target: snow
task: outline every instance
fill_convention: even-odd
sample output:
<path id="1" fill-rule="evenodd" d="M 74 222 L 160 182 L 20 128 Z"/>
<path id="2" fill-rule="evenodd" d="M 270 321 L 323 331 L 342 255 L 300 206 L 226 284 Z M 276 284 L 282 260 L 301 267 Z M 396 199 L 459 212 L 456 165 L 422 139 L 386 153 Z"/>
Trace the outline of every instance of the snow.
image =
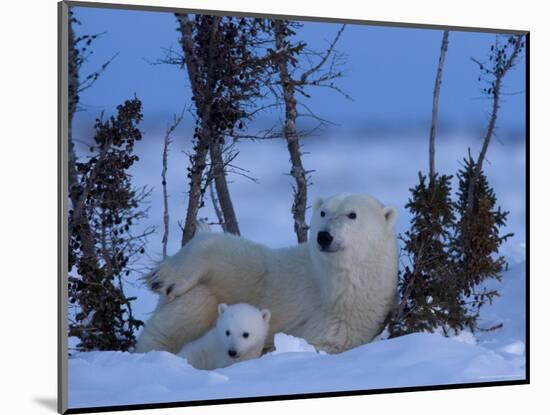
<path id="1" fill-rule="evenodd" d="M 315 348 L 307 343 L 305 340 L 294 336 L 283 333 L 276 333 L 274 337 L 274 343 L 275 349 L 271 354 L 291 353 L 312 352 L 316 352 Z"/>
<path id="2" fill-rule="evenodd" d="M 196 370 L 179 357 L 163 352 L 153 352 L 142 355 L 118 352 L 77 353 L 69 359 L 69 404 L 70 408 L 259 396 L 357 390 L 524 379 L 526 346 L 525 331 L 525 236 L 525 142 L 520 138 L 491 144 L 486 170 L 503 210 L 511 211 L 504 233 L 513 232 L 514 236 L 506 241 L 501 250 L 510 265 L 501 282 L 493 281 L 486 287 L 499 289 L 501 296 L 482 309 L 480 323 L 486 330 L 502 322 L 502 328 L 474 333 L 464 331 L 448 339 L 438 334 L 421 333 L 388 340 L 384 332 L 373 342 L 338 355 L 319 354 L 303 340 L 281 333 L 275 337 L 276 350 L 260 358 L 210 372 Z M 304 140 L 305 164 L 314 171 L 310 191 L 311 200 L 343 191 L 372 194 L 385 203 L 398 208 L 397 234 L 409 228 L 410 214 L 404 207 L 409 196 L 408 189 L 415 184 L 418 171 L 427 165 L 426 154 L 418 150 L 425 147 L 425 135 L 406 137 L 347 137 Z M 274 247 L 295 245 L 291 213 L 292 194 L 287 151 L 283 141 L 269 140 L 260 143 L 244 141 L 239 146 L 238 166 L 249 170 L 259 181 L 259 185 L 235 174 L 230 184 L 242 234 L 249 239 Z M 154 131 L 148 130 L 149 137 L 138 145 L 140 163 L 132 173 L 134 184 L 155 186 L 151 200 L 150 216 L 138 226 L 161 225 L 162 213 L 160 181 L 161 159 Z M 169 255 L 179 250 L 181 234 L 177 223 L 185 209 L 185 178 L 181 171 L 188 161 L 180 151 L 188 149 L 188 138 L 177 136 L 172 147 L 168 181 L 171 215 Z M 479 148 L 479 141 L 470 136 L 441 134 L 438 150 L 438 165 L 443 173 L 455 173 L 468 147 Z M 138 298 L 132 305 L 137 318 L 147 321 L 159 298 L 137 282 L 137 274 L 125 280 L 125 293 Z M 143 262 L 144 268 L 160 258 L 162 233 L 150 237 L 146 252 L 151 257 Z M 215 218 L 208 202 L 200 217 Z"/>
<path id="3" fill-rule="evenodd" d="M 510 212 L 504 233 L 515 233 L 500 248 L 510 266 L 500 282 L 491 281 L 487 288 L 497 288 L 502 294 L 481 311 L 480 326 L 489 329 L 502 322 L 502 328 L 472 334 L 464 331 L 450 338 L 437 334 L 418 334 L 387 340 L 387 333 L 382 333 L 374 342 L 338 355 L 319 354 L 303 340 L 281 333 L 275 337 L 275 351 L 260 358 L 210 372 L 198 371 L 176 356 L 159 352 L 137 355 L 118 352 L 77 353 L 69 359 L 69 403 L 72 408 L 81 407 L 213 399 L 256 396 L 478 382 L 524 378 L 526 345 L 525 331 L 526 183 L 525 141 L 521 135 L 491 142 L 485 171 L 503 210 Z M 313 171 L 308 200 L 341 192 L 368 193 L 398 210 L 396 232 L 401 235 L 409 228 L 410 214 L 404 207 L 410 195 L 408 189 L 416 184 L 418 171 L 427 170 L 426 132 L 421 134 L 338 134 L 304 138 L 304 165 Z M 229 184 L 242 236 L 275 248 L 296 244 L 290 208 L 292 204 L 292 183 L 286 145 L 282 140 L 243 141 L 239 143 L 238 166 L 249 172 L 258 182 L 233 174 Z M 162 131 L 157 125 L 144 123 L 145 138 L 135 146 L 141 161 L 131 171 L 134 186 L 153 186 L 148 218 L 137 225 L 135 232 L 155 225 L 159 231 L 149 238 L 144 259 L 138 264 L 145 268 L 161 258 L 162 190 L 160 184 Z M 191 122 L 176 131 L 169 156 L 168 187 L 171 218 L 168 253 L 175 254 L 180 246 L 181 231 L 178 224 L 187 206 L 187 180 L 183 172 L 188 161 L 184 151 L 190 151 Z M 470 147 L 475 155 L 480 147 L 480 136 L 456 131 L 438 134 L 437 167 L 441 173 L 455 174 Z M 131 305 L 136 317 L 146 322 L 156 305 L 159 298 L 137 282 L 139 276 L 136 272 L 124 280 L 126 295 L 138 297 Z M 199 217 L 216 218 L 208 200 Z M 89 146 L 79 144 L 78 151 L 84 157 Z M 73 351 L 78 339 L 71 338 L 69 346 Z M 79 136 L 86 137 L 86 132 L 81 122 Z M 312 212 L 308 208 L 306 221 Z M 452 183 L 456 191 L 456 177 Z"/>
<path id="4" fill-rule="evenodd" d="M 493 305 L 482 310 L 482 324 L 489 328 L 502 321 L 503 328 L 474 334 L 464 331 L 449 339 L 440 334 L 420 333 L 389 339 L 382 335 L 370 343 L 337 355 L 319 353 L 302 339 L 281 333 L 275 335 L 275 350 L 257 359 L 241 362 L 226 368 L 209 371 L 196 370 L 183 359 L 167 352 L 151 352 L 143 354 L 120 352 L 96 352 L 78 353 L 69 360 L 69 404 L 70 408 L 217 399 L 257 396 L 282 395 L 418 386 L 439 385 L 525 379 L 525 263 L 520 263 L 505 273 L 500 287 L 501 296 L 495 300 Z"/>
<path id="5" fill-rule="evenodd" d="M 468 344 L 472 344 L 472 345 L 477 343 L 477 341 L 474 335 L 471 331 L 464 330 L 452 338 L 452 339 L 459 342 Z"/>
<path id="6" fill-rule="evenodd" d="M 506 358 L 497 352 L 478 346 L 456 341 L 436 334 L 418 333 L 398 338 L 371 343 L 338 355 L 320 354 L 311 349 L 300 351 L 292 346 L 290 351 L 278 351 L 265 355 L 258 359 L 242 362 L 223 369 L 204 371 L 193 369 L 185 360 L 166 352 L 151 352 L 144 354 L 135 354 L 120 352 L 88 352 L 70 360 L 69 399 L 71 408 L 97 406 L 168 402 L 289 394 L 402 387 L 521 379 L 525 376 L 521 362 Z"/>

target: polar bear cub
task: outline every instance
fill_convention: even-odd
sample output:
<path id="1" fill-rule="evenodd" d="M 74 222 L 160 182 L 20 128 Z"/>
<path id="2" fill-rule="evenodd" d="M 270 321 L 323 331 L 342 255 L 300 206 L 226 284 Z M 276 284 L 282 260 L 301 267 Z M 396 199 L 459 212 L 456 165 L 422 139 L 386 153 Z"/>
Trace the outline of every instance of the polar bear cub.
<path id="1" fill-rule="evenodd" d="M 226 367 L 234 363 L 259 357 L 263 349 L 269 329 L 270 311 L 266 309 L 260 310 L 249 304 L 243 303 L 228 305 L 223 303 L 218 305 L 218 316 L 215 327 L 198 339 L 184 345 L 178 355 L 186 359 L 194 368 L 207 370 Z"/>

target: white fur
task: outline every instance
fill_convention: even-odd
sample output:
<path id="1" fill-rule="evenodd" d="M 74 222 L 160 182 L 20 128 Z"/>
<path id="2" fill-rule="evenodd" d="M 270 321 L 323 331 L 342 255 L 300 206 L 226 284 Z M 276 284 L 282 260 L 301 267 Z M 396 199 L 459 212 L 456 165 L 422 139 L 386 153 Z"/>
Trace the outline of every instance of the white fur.
<path id="1" fill-rule="evenodd" d="M 308 243 L 281 249 L 273 249 L 230 234 L 200 233 L 175 255 L 162 262 L 157 270 L 152 273 L 151 280 L 161 285 L 160 292 L 170 287 L 170 296 L 164 295 L 138 340 L 136 351 L 165 350 L 176 352 L 185 344 L 206 332 L 216 318 L 216 307 L 219 302 L 233 303 L 244 302 L 271 310 L 271 324 L 266 346 L 271 347 L 273 334 L 281 331 L 304 339 L 318 349 L 333 353 L 340 352 L 371 341 L 382 328 L 384 320 L 395 303 L 398 268 L 398 251 L 394 228 L 396 214 L 394 209 L 385 207 L 372 197 L 363 195 L 340 195 L 315 201 Z M 318 231 L 329 231 L 334 239 L 334 252 L 322 252 L 317 241 Z M 355 220 L 347 217 L 352 211 L 356 214 Z"/>
<path id="2" fill-rule="evenodd" d="M 259 357 L 263 350 L 269 327 L 270 312 L 266 310 L 260 310 L 248 304 L 227 305 L 222 303 L 218 307 L 218 317 L 215 327 L 198 339 L 186 344 L 178 354 L 196 368 L 209 370 L 228 366 L 234 363 Z M 234 357 L 230 356 L 229 352 L 235 352 Z"/>

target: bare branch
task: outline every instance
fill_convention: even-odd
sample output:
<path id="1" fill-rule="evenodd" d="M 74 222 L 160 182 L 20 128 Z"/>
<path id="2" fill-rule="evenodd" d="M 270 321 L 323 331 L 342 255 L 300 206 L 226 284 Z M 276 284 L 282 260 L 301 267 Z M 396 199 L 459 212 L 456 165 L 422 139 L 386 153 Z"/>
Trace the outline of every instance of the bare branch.
<path id="1" fill-rule="evenodd" d="M 209 128 L 210 114 L 210 107 L 204 104 L 203 91 L 201 87 L 201 77 L 198 67 L 205 67 L 202 58 L 195 53 L 193 39 L 193 28 L 187 14 L 176 14 L 180 27 L 181 35 L 181 44 L 185 60 L 185 65 L 193 94 L 196 107 L 203 115 L 201 126 L 195 135 L 195 153 L 190 156 L 190 164 L 188 176 L 190 180 L 188 204 L 182 238 L 182 246 L 190 240 L 195 232 L 197 221 L 197 215 L 201 204 L 202 186 L 203 176 L 206 165 L 206 159 L 211 138 L 211 133 Z M 215 20 L 219 22 L 219 18 Z M 208 75 L 211 75 L 210 70 Z"/>
<path id="2" fill-rule="evenodd" d="M 493 80 L 490 87 L 484 91 L 493 98 L 492 111 L 488 127 L 483 142 L 482 148 L 477 159 L 474 177 L 470 178 L 467 202 L 470 213 L 473 209 L 475 188 L 479 179 L 490 141 L 494 134 L 500 102 L 501 90 L 503 79 L 507 73 L 514 65 L 523 47 L 523 35 L 513 35 L 508 37 L 508 44 L 503 47 L 499 47 L 498 36 L 495 44 L 491 48 L 492 54 L 490 58 L 494 63 L 494 68 L 489 68 L 472 58 L 475 62 L 479 64 L 481 70 L 493 76 Z M 512 45 L 512 53 L 507 56 L 506 51 L 508 45 Z"/>
<path id="3" fill-rule="evenodd" d="M 443 68 L 448 47 L 449 30 L 445 30 L 443 35 L 439 60 L 435 82 L 433 94 L 432 116 L 431 123 L 429 143 L 429 168 L 430 180 L 433 180 L 435 176 L 435 141 L 438 112 L 440 89 L 441 85 Z"/>
<path id="4" fill-rule="evenodd" d="M 101 65 L 101 67 L 95 71 L 84 78 L 81 82 L 79 86 L 78 93 L 80 93 L 92 87 L 101 75 L 107 68 L 111 63 L 119 54 L 119 52 L 117 52 L 107 61 Z"/>
<path id="5" fill-rule="evenodd" d="M 292 212 L 294 220 L 294 230 L 297 236 L 298 243 L 302 243 L 307 241 L 307 233 L 308 227 L 305 221 L 305 213 L 307 206 L 307 186 L 308 180 L 302 163 L 299 140 L 296 129 L 297 109 L 297 102 L 295 96 L 295 82 L 291 77 L 288 68 L 290 56 L 287 52 L 287 54 L 282 54 L 278 62 L 278 69 L 280 81 L 282 86 L 285 109 L 284 138 L 286 139 L 291 161 L 291 169 L 290 173 L 293 177 L 296 184 L 294 188 L 294 199 L 292 207 Z M 286 34 L 286 21 L 276 20 L 275 25 L 276 46 L 277 50 L 284 50 Z M 309 75 L 305 72 L 300 79 L 305 81 Z M 326 61 L 327 55 L 325 59 L 321 61 L 319 67 Z"/>
<path id="6" fill-rule="evenodd" d="M 208 187 L 209 187 L 211 201 L 217 218 L 218 218 L 218 222 L 222 228 L 225 233 L 226 231 L 226 226 L 220 206 L 216 196 L 214 187 L 212 182 L 211 181 Z"/>
<path id="7" fill-rule="evenodd" d="M 340 38 L 342 33 L 344 30 L 346 25 L 344 24 L 339 30 L 322 58 L 317 65 L 316 65 L 309 70 L 303 73 L 300 78 L 300 83 L 305 83 L 312 74 L 317 72 L 326 62 L 333 52 L 335 46 Z"/>
<path id="8" fill-rule="evenodd" d="M 170 137 L 175 130 L 179 125 L 183 117 L 185 110 L 185 108 L 179 116 L 174 115 L 173 121 L 168 125 L 165 133 L 162 157 L 162 169 L 161 173 L 163 194 L 163 205 L 164 209 L 163 214 L 163 221 L 164 229 L 162 241 L 162 251 L 163 259 L 166 259 L 167 255 L 167 247 L 169 235 L 169 208 L 168 203 L 167 180 L 166 176 L 168 167 L 168 148 L 172 141 Z"/>
<path id="9" fill-rule="evenodd" d="M 226 174 L 225 163 L 223 157 L 223 152 L 221 143 L 217 140 L 214 140 L 210 146 L 210 157 L 212 165 L 211 167 L 213 175 L 215 187 L 220 207 L 223 214 L 224 231 L 238 235 L 240 234 L 238 224 L 226 179 Z"/>
<path id="10" fill-rule="evenodd" d="M 351 96 L 336 85 L 332 83 L 330 84 L 326 84 L 320 83 L 318 84 L 311 84 L 314 86 L 324 88 L 328 88 L 332 89 L 340 94 L 347 99 L 351 101 L 354 101 L 353 97 L 351 97 Z"/>
<path id="11" fill-rule="evenodd" d="M 320 122 L 320 123 L 335 126 L 336 126 L 340 125 L 327 119 L 321 117 L 317 115 L 305 104 L 301 102 L 297 104 L 306 109 L 306 113 L 298 113 L 297 115 L 301 117 L 307 117 L 312 118 Z"/>

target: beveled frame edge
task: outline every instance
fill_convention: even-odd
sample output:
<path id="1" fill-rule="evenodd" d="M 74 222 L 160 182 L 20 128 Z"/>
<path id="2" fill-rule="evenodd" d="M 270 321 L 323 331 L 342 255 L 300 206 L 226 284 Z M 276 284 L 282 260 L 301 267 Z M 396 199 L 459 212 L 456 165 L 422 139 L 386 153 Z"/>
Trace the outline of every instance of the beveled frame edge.
<path id="1" fill-rule="evenodd" d="M 58 246 L 58 375 L 57 412 L 63 414 L 69 414 L 186 407 L 210 405 L 304 399 L 333 397 L 362 396 L 377 394 L 460 389 L 530 384 L 530 210 L 530 30 L 519 30 L 424 24 L 305 16 L 184 8 L 168 6 L 154 6 L 63 0 L 58 3 Z M 70 7 L 80 7 L 146 11 L 172 13 L 205 13 L 222 16 L 226 15 L 334 23 L 360 24 L 362 25 L 470 32 L 525 35 L 525 158 L 526 164 L 525 181 L 525 234 L 526 238 L 525 283 L 526 292 L 525 305 L 525 344 L 526 348 L 525 361 L 525 379 L 515 380 L 386 388 L 285 395 L 277 395 L 205 400 L 185 401 L 73 408 L 68 408 L 68 338 L 67 334 L 68 300 L 68 290 L 66 270 L 68 266 L 68 218 L 67 214 L 68 180 L 68 102 L 68 23 Z"/>
<path id="2" fill-rule="evenodd" d="M 68 323 L 68 283 L 66 271 L 68 266 L 68 216 L 67 208 L 68 186 L 68 122 L 68 39 L 69 17 L 69 3 L 59 1 L 58 6 L 58 145 L 58 277 L 58 320 L 57 324 L 58 334 L 57 379 L 57 411 L 64 414 L 68 408 L 68 337 L 67 333 Z"/>
<path id="3" fill-rule="evenodd" d="M 183 8 L 172 6 L 155 6 L 128 4 L 95 2 L 91 1 L 63 0 L 70 7 L 77 7 L 100 8 L 143 11 L 152 11 L 170 13 L 193 13 L 208 14 L 220 16 L 257 17 L 275 19 L 283 19 L 318 22 L 349 24 L 358 24 L 376 26 L 385 26 L 437 30 L 445 30 L 469 32 L 495 33 L 502 34 L 520 34 L 525 35 L 530 31 L 522 29 L 485 28 L 464 26 L 441 25 L 418 23 L 407 23 L 391 21 L 376 21 L 360 19 L 344 18 L 337 18 L 317 16 L 312 16 L 277 14 L 223 10 Z"/>

